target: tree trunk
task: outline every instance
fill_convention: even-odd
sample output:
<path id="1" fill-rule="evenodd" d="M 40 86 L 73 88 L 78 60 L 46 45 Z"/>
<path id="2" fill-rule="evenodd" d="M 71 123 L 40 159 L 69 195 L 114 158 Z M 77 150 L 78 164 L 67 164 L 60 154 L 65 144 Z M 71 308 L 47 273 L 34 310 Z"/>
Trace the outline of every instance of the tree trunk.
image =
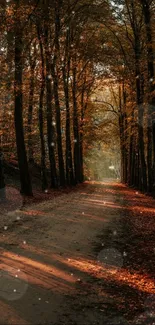
<path id="1" fill-rule="evenodd" d="M 154 49 L 152 32 L 151 21 L 151 10 L 150 5 L 151 7 L 150 1 L 146 0 L 141 0 L 141 4 L 142 4 L 145 23 L 146 31 L 146 37 L 147 53 L 148 75 L 148 94 L 149 92 L 148 101 L 149 106 L 148 111 L 148 133 L 147 131 L 148 139 L 148 147 L 147 151 L 148 151 L 147 157 L 148 165 L 148 173 L 149 187 L 149 191 L 153 191 L 155 195 L 155 120 L 154 116 L 155 98 L 154 92 L 155 90 L 154 75 L 155 77 L 154 66 Z M 153 165 L 152 162 L 152 158 L 153 160 Z"/>
<path id="2" fill-rule="evenodd" d="M 129 186 L 133 186 L 133 170 L 134 166 L 133 161 L 134 142 L 134 109 L 133 107 L 131 114 L 130 131 L 129 148 L 129 153 L 128 157 L 129 155 L 128 164 L 128 175 L 127 182 Z"/>
<path id="3" fill-rule="evenodd" d="M 48 47 L 48 30 L 46 27 L 45 32 L 45 45 L 46 65 L 46 96 L 47 116 L 47 129 L 48 143 L 49 159 L 50 163 L 51 183 L 51 187 L 56 188 L 58 185 L 57 174 L 55 157 L 54 140 L 54 132 L 55 132 L 53 124 L 52 126 L 53 116 L 53 104 L 52 102 L 53 98 L 53 94 L 51 81 L 50 74 L 51 70 L 50 59 L 50 51 Z"/>
<path id="4" fill-rule="evenodd" d="M 34 44 L 35 48 L 34 54 L 34 58 L 32 59 L 30 53 L 30 81 L 29 94 L 29 98 L 28 115 L 28 155 L 29 161 L 30 163 L 34 163 L 33 149 L 32 136 L 32 125 L 33 111 L 33 107 L 34 89 L 35 85 L 34 80 L 34 75 L 36 63 L 36 44 Z"/>
<path id="5" fill-rule="evenodd" d="M 70 122 L 70 112 L 69 93 L 69 86 L 70 66 L 70 55 L 69 51 L 70 39 L 69 31 L 68 29 L 66 36 L 66 49 L 64 65 L 62 70 L 63 74 L 63 84 L 65 97 L 66 113 L 66 180 L 68 185 L 72 185 L 75 183 L 74 176 L 73 168 L 72 153 L 71 138 L 70 127 L 71 129 Z"/>
<path id="6" fill-rule="evenodd" d="M 3 162 L 3 155 L 1 151 L 0 152 L 0 201 L 4 200 L 6 198 L 5 183 L 4 173 Z"/>
<path id="7" fill-rule="evenodd" d="M 121 180 L 124 184 L 125 180 L 125 171 L 124 173 L 125 167 L 125 150 L 124 145 L 125 145 L 124 141 L 125 143 L 124 134 L 124 115 L 122 103 L 122 93 L 121 84 L 119 87 L 119 107 L 120 111 L 119 118 L 119 124 L 120 138 L 120 142 L 121 158 Z"/>
<path id="8" fill-rule="evenodd" d="M 60 105 L 59 101 L 58 84 L 58 79 L 53 62 L 51 65 L 51 69 L 54 85 L 52 86 L 54 86 L 53 90 L 54 90 L 55 110 L 56 114 L 56 119 L 57 137 L 58 156 L 59 166 L 59 170 L 60 186 L 64 186 L 65 184 L 65 174 L 64 167 L 63 152 L 62 143 L 61 126 L 61 122 Z"/>
<path id="9" fill-rule="evenodd" d="M 57 139 L 58 156 L 59 168 L 59 172 L 60 186 L 64 186 L 66 182 L 65 175 L 64 161 L 63 154 L 62 142 L 61 125 L 61 115 L 60 111 L 59 94 L 59 87 L 57 69 L 57 63 L 60 53 L 59 39 L 60 33 L 60 12 L 62 5 L 62 1 L 60 0 L 55 0 L 54 2 L 54 6 L 55 32 L 55 48 L 54 59 L 52 63 L 51 64 L 51 71 L 53 79 L 53 86 L 55 105 L 56 119 Z"/>
<path id="10" fill-rule="evenodd" d="M 80 166 L 81 170 L 80 175 L 81 173 L 80 179 L 82 183 L 84 180 L 84 174 L 83 157 L 83 134 L 84 118 L 87 105 L 87 102 L 86 104 L 84 100 L 85 92 L 85 88 L 86 76 L 85 74 L 83 89 L 82 87 L 81 100 L 81 115 L 80 132 L 80 157 L 81 161 Z"/>
<path id="11" fill-rule="evenodd" d="M 132 150 L 131 165 L 131 185 L 134 186 L 135 186 L 135 180 L 134 175 L 135 171 L 136 159 L 136 139 L 134 135 L 133 140 L 133 146 Z"/>
<path id="12" fill-rule="evenodd" d="M 152 156 L 153 152 L 152 133 L 152 126 L 151 128 L 152 122 L 151 112 L 148 106 L 148 117 L 147 134 L 147 166 L 148 182 L 148 192 L 151 193 L 153 189 L 153 172 L 152 168 L 153 168 L 152 164 L 153 158 Z"/>
<path id="13" fill-rule="evenodd" d="M 81 161 L 80 154 L 80 142 L 79 129 L 77 105 L 76 93 L 77 89 L 76 82 L 76 62 L 74 62 L 73 73 L 73 85 L 72 89 L 73 101 L 73 122 L 74 140 L 74 167 L 75 179 L 77 183 L 80 182 Z"/>
<path id="14" fill-rule="evenodd" d="M 41 172 L 42 186 L 42 190 L 44 191 L 46 190 L 48 186 L 46 172 L 46 161 L 45 163 L 46 155 L 45 147 L 44 134 L 44 127 L 43 108 L 43 102 L 44 98 L 45 84 L 44 63 L 44 59 L 43 46 L 41 38 L 41 32 L 39 26 L 37 27 L 39 43 L 40 47 L 41 63 L 42 64 L 41 68 L 41 72 L 42 76 L 40 92 L 39 105 L 39 129 L 40 133 L 41 149 Z"/>
<path id="15" fill-rule="evenodd" d="M 123 120 L 124 124 L 124 182 L 127 183 L 127 174 L 128 158 L 128 151 L 127 147 L 128 143 L 128 133 L 127 135 L 128 125 L 127 117 L 126 106 L 126 94 L 124 80 L 123 81 L 123 85 L 122 89 L 123 97 L 123 104 L 124 118 L 124 122 Z"/>
<path id="16" fill-rule="evenodd" d="M 73 185 L 74 183 L 74 176 L 73 169 L 72 154 L 71 140 L 70 127 L 70 114 L 69 95 L 69 83 L 68 85 L 69 77 L 69 72 L 67 76 L 65 70 L 65 66 L 63 69 L 63 76 L 64 92 L 65 96 L 66 112 L 66 180 L 68 185 Z M 69 69 L 69 66 L 68 67 Z"/>
<path id="17" fill-rule="evenodd" d="M 15 69 L 14 88 L 15 108 L 14 112 L 15 126 L 16 137 L 17 151 L 20 174 L 21 188 L 21 193 L 25 195 L 32 195 L 31 179 L 30 178 L 27 159 L 25 144 L 23 126 L 23 119 L 22 115 L 23 105 L 22 80 L 23 65 L 22 64 L 22 48 L 23 50 L 22 35 L 21 27 L 18 19 L 19 18 L 15 19 L 15 59 L 14 57 L 15 65 Z M 15 8 L 19 8 L 19 0 L 18 0 Z"/>
<path id="18" fill-rule="evenodd" d="M 143 125 L 144 121 L 143 120 L 144 112 L 143 93 L 143 76 L 141 75 L 140 68 L 139 56 L 140 50 L 140 46 L 138 43 L 138 39 L 135 40 L 137 40 L 137 44 L 135 46 L 135 68 L 136 88 L 136 96 L 138 112 L 138 133 L 139 153 L 139 157 L 141 169 L 141 173 L 142 179 L 141 178 L 142 185 L 142 189 L 143 191 L 147 191 L 147 183 L 146 164 L 145 158 L 144 141 L 144 134 Z"/>

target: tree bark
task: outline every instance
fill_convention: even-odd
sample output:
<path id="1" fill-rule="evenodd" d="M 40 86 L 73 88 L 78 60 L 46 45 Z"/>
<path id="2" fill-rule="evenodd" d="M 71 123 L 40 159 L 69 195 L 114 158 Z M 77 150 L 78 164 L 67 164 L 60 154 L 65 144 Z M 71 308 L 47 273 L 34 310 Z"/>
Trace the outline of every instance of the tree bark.
<path id="1" fill-rule="evenodd" d="M 51 183 L 51 187 L 55 189 L 58 185 L 57 172 L 56 167 L 55 154 L 55 150 L 53 145 L 54 143 L 54 132 L 55 132 L 53 124 L 52 126 L 53 116 L 53 102 L 52 104 L 53 97 L 53 93 L 50 75 L 51 71 L 51 66 L 50 61 L 51 61 L 50 57 L 50 53 L 48 41 L 49 40 L 48 35 L 48 28 L 46 25 L 45 30 L 45 45 L 46 65 L 46 103 L 47 123 L 47 129 L 48 143 L 49 159 L 50 163 Z"/>
<path id="2" fill-rule="evenodd" d="M 30 163 L 34 163 L 33 149 L 32 136 L 32 126 L 33 110 L 33 106 L 34 90 L 35 86 L 34 77 L 36 62 L 36 44 L 34 44 L 35 50 L 34 48 L 33 60 L 30 53 L 30 61 L 29 59 L 30 65 L 30 81 L 29 94 L 29 98 L 28 115 L 28 158 Z"/>
<path id="3" fill-rule="evenodd" d="M 60 105 L 59 101 L 58 84 L 58 79 L 56 71 L 55 73 L 55 68 L 53 62 L 51 65 L 51 69 L 53 80 L 53 85 L 55 105 L 56 119 L 57 138 L 58 155 L 59 169 L 60 186 L 64 186 L 65 184 L 65 174 L 64 165 L 63 152 L 62 143 L 61 126 L 61 122 Z"/>
<path id="4" fill-rule="evenodd" d="M 76 95 L 77 90 L 76 75 L 76 62 L 73 62 L 73 85 L 72 89 L 73 103 L 73 122 L 74 140 L 74 166 L 75 180 L 77 183 L 80 182 L 81 161 L 80 154 L 80 141 L 79 130 L 78 115 L 78 111 Z"/>
<path id="5" fill-rule="evenodd" d="M 128 151 L 127 147 L 128 143 L 127 144 L 128 140 L 128 133 L 127 135 L 128 125 L 127 117 L 126 106 L 126 93 L 124 79 L 123 81 L 122 91 L 123 99 L 123 107 L 124 115 L 123 119 L 124 124 L 123 129 L 124 127 L 124 175 L 123 179 L 124 177 L 124 182 L 127 183 L 127 175 L 128 169 L 127 171 L 128 163 Z"/>
<path id="6" fill-rule="evenodd" d="M 57 139 L 58 156 L 59 170 L 59 174 L 60 186 L 64 186 L 66 182 L 65 175 L 64 161 L 63 154 L 62 142 L 61 125 L 61 114 L 60 110 L 59 93 L 59 87 L 57 69 L 57 65 L 60 52 L 59 40 L 60 32 L 60 20 L 61 0 L 57 0 L 59 1 L 54 1 L 54 9 L 55 29 L 55 50 L 53 62 L 51 64 L 51 71 L 53 79 L 53 87 L 54 95 L 55 107 L 56 119 Z"/>
<path id="7" fill-rule="evenodd" d="M 144 138 L 143 123 L 144 110 L 143 97 L 141 87 L 140 73 L 139 64 L 140 63 L 136 62 L 136 90 L 137 97 L 138 115 L 138 129 L 139 147 L 139 154 L 141 169 L 142 173 L 141 174 L 142 180 L 141 178 L 142 188 L 143 191 L 147 191 L 147 182 L 146 165 L 144 147 Z M 138 76 L 140 77 L 137 78 L 137 75 Z M 142 79 L 142 76 L 141 77 Z"/>
<path id="8" fill-rule="evenodd" d="M 23 118 L 22 114 L 23 108 L 23 99 L 22 80 L 23 70 L 22 57 L 23 43 L 22 36 L 22 32 L 19 20 L 16 14 L 20 4 L 20 1 L 18 0 L 16 4 L 15 17 L 15 55 L 14 59 L 15 67 L 14 88 L 15 108 L 14 113 L 15 127 L 16 139 L 17 149 L 18 161 L 20 173 L 21 189 L 21 193 L 25 195 L 32 195 L 32 189 L 28 166 L 26 150 L 25 145 L 23 125 Z"/>
<path id="9" fill-rule="evenodd" d="M 135 33 L 135 49 L 134 47 L 135 53 L 135 70 L 136 90 L 136 97 L 138 113 L 138 129 L 139 155 L 139 159 L 141 167 L 141 180 L 142 186 L 141 186 L 143 191 L 147 191 L 147 182 L 146 163 L 145 158 L 144 139 L 144 134 L 143 125 L 144 121 L 143 120 L 144 112 L 143 93 L 143 77 L 141 73 L 140 64 L 140 54 L 141 49 L 139 41 L 139 35 Z"/>
<path id="10" fill-rule="evenodd" d="M 45 75 L 44 71 L 45 67 L 44 58 L 43 46 L 41 38 L 41 32 L 39 26 L 37 26 L 38 37 L 39 41 L 40 48 L 41 62 L 41 79 L 42 77 L 40 90 L 39 107 L 39 129 L 40 133 L 41 149 L 41 172 L 42 186 L 42 190 L 44 191 L 47 189 L 48 185 L 46 173 L 46 161 L 45 163 L 46 155 L 45 145 L 44 134 L 44 127 L 43 108 L 43 104 L 45 88 Z"/>
<path id="11" fill-rule="evenodd" d="M 73 166 L 72 155 L 71 136 L 71 132 L 70 127 L 71 129 L 70 122 L 70 106 L 69 86 L 70 66 L 70 59 L 69 46 L 70 42 L 69 31 L 67 31 L 66 38 L 66 49 L 65 60 L 64 65 L 62 69 L 63 77 L 63 84 L 65 97 L 66 113 L 66 180 L 68 185 L 73 185 L 75 182 L 74 177 Z"/>
<path id="12" fill-rule="evenodd" d="M 146 38 L 147 54 L 148 76 L 148 94 L 149 92 L 148 101 L 148 128 L 147 132 L 148 138 L 148 144 L 147 155 L 148 169 L 149 191 L 153 191 L 155 196 L 155 120 L 154 116 L 155 100 L 155 94 L 154 96 L 155 87 L 154 76 L 155 78 L 154 65 L 154 49 L 152 33 L 151 18 L 151 14 L 150 1 L 146 0 L 141 0 L 141 2 L 143 10 L 145 25 L 146 31 Z M 153 165 L 152 163 L 153 160 Z"/>
<path id="13" fill-rule="evenodd" d="M 133 186 L 133 176 L 134 162 L 133 164 L 134 155 L 133 150 L 134 152 L 134 108 L 133 108 L 131 113 L 130 130 L 129 148 L 129 152 L 128 167 L 128 175 L 127 182 L 129 186 Z"/>
<path id="14" fill-rule="evenodd" d="M 5 182 L 4 172 L 3 159 L 3 155 L 1 151 L 0 152 L 0 201 L 5 199 L 6 197 Z"/>

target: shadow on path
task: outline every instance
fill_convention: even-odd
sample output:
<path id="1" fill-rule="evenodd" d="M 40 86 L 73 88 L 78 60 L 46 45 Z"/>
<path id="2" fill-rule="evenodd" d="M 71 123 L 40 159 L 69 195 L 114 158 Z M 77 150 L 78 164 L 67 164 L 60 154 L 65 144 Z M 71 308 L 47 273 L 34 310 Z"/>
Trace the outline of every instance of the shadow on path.
<path id="1" fill-rule="evenodd" d="M 102 183 L 90 182 L 83 185 L 78 192 L 74 193 L 74 198 L 69 194 L 59 199 L 55 206 L 41 205 L 22 211 L 22 217 L 19 223 L 14 223 L 0 240 L 1 261 L 0 266 L 0 293 L 1 303 L 0 307 L 1 317 L 0 324 L 19 324 L 84 325 L 106 325 L 147 324 L 152 325 L 155 320 L 154 307 L 154 295 L 155 237 L 153 233 L 155 228 L 155 204 L 153 200 L 128 188 L 121 184 L 115 183 Z M 24 238 L 27 238 L 28 244 L 23 243 Z M 36 232 L 38 238 L 32 237 Z"/>

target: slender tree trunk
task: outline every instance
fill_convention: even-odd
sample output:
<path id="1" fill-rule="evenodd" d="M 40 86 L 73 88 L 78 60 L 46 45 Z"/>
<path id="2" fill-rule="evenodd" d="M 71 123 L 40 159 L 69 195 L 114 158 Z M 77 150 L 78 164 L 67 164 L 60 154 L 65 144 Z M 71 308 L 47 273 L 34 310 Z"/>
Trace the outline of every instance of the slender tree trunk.
<path id="1" fill-rule="evenodd" d="M 61 124 L 60 101 L 59 103 L 59 87 L 57 69 L 58 60 L 60 53 L 59 39 L 60 35 L 60 12 L 62 5 L 62 0 L 55 0 L 54 3 L 54 9 L 55 29 L 55 50 L 54 59 L 52 63 L 51 64 L 51 71 L 53 79 L 53 86 L 55 105 L 56 119 L 57 139 L 58 156 L 59 168 L 59 172 L 60 186 L 64 186 L 66 182 L 65 175 L 65 171 L 63 153 L 62 143 Z"/>
<path id="2" fill-rule="evenodd" d="M 57 74 L 55 71 L 55 69 L 54 64 L 51 64 L 51 69 L 54 85 L 53 85 L 55 105 L 56 119 L 57 137 L 58 156 L 59 165 L 59 169 L 60 185 L 63 186 L 65 185 L 65 176 L 64 163 L 63 154 L 62 141 L 61 126 L 61 122 L 60 105 L 59 101 L 58 84 L 58 79 Z"/>
<path id="3" fill-rule="evenodd" d="M 22 62 L 22 54 L 23 44 L 21 27 L 18 18 L 16 18 L 16 14 L 17 8 L 19 8 L 20 3 L 19 0 L 18 0 L 16 4 L 15 17 L 15 59 L 14 57 L 15 65 L 15 69 L 14 88 L 15 108 L 14 113 L 15 127 L 16 137 L 17 151 L 20 174 L 21 188 L 21 193 L 25 195 L 32 195 L 31 179 L 30 178 L 27 159 L 25 144 L 23 126 L 23 119 L 22 115 L 23 105 L 22 80 L 23 65 Z"/>
<path id="4" fill-rule="evenodd" d="M 69 95 L 69 73 L 70 65 L 68 61 L 67 66 L 68 71 L 66 75 L 65 68 L 64 66 L 63 71 L 63 81 L 65 98 L 66 110 L 66 180 L 68 185 L 73 184 L 74 184 L 74 175 L 73 171 L 72 152 L 71 142 L 70 125 L 70 114 Z"/>
<path id="5" fill-rule="evenodd" d="M 34 89 L 35 85 L 34 80 L 34 75 L 36 63 L 36 44 L 34 44 L 35 48 L 34 54 L 34 58 L 32 59 L 30 53 L 30 80 L 29 97 L 28 115 L 28 155 L 29 161 L 30 163 L 34 163 L 33 149 L 32 136 L 32 125 L 33 111 L 33 107 Z"/>
<path id="6" fill-rule="evenodd" d="M 153 189 L 153 172 L 152 168 L 153 168 L 152 164 L 153 160 L 153 151 L 152 134 L 152 119 L 151 114 L 152 108 L 150 112 L 149 104 L 148 106 L 148 117 L 147 134 L 147 165 L 148 183 L 148 192 L 151 193 Z"/>
<path id="7" fill-rule="evenodd" d="M 147 53 L 148 75 L 148 95 L 149 93 L 148 100 L 148 128 L 147 132 L 148 138 L 148 144 L 147 155 L 148 169 L 149 191 L 153 191 L 155 196 L 155 120 L 154 116 L 155 104 L 155 94 L 154 96 L 155 88 L 155 84 L 154 79 L 155 75 L 154 68 L 154 49 L 152 32 L 151 21 L 151 10 L 150 5 L 151 7 L 150 1 L 146 0 L 141 0 L 141 2 L 143 9 L 144 18 L 146 30 L 146 37 Z M 152 161 L 153 159 L 153 163 L 152 165 Z"/>
<path id="8" fill-rule="evenodd" d="M 130 23 L 133 33 L 134 38 L 132 43 L 135 57 L 135 76 L 136 96 L 136 100 L 138 112 L 138 149 L 136 149 L 138 154 L 138 157 L 136 157 L 136 173 L 135 182 L 137 187 L 140 183 L 140 187 L 145 191 L 147 191 L 147 179 L 146 164 L 145 157 L 144 136 L 144 132 L 143 128 L 144 128 L 143 114 L 144 116 L 143 97 L 142 83 L 141 66 L 141 54 L 142 50 L 141 41 L 142 28 L 141 23 L 139 17 L 139 9 L 137 5 L 136 1 L 132 0 L 130 2 L 126 1 L 126 6 L 129 17 Z"/>
<path id="9" fill-rule="evenodd" d="M 73 72 L 73 85 L 72 89 L 73 103 L 73 122 L 74 140 L 74 168 L 75 178 L 76 182 L 80 182 L 80 173 L 81 168 L 80 149 L 80 141 L 79 130 L 78 115 L 78 111 L 76 95 L 77 90 L 76 77 L 76 64 L 74 61 Z"/>
<path id="10" fill-rule="evenodd" d="M 134 132 L 133 128 L 134 124 L 134 108 L 133 108 L 131 113 L 130 130 L 129 148 L 129 152 L 128 167 L 128 177 L 127 181 L 129 186 L 133 186 L 133 176 L 132 178 L 133 173 L 133 169 L 134 167 L 133 162 L 133 158 L 134 142 Z"/>
<path id="11" fill-rule="evenodd" d="M 137 155 L 136 158 L 137 156 L 136 161 L 136 172 L 135 176 L 136 178 L 135 183 L 137 190 L 139 188 L 139 184 L 140 170 L 140 158 L 139 151 L 137 151 Z"/>
<path id="12" fill-rule="evenodd" d="M 133 140 L 133 146 L 131 160 L 131 185 L 134 186 L 135 186 L 135 180 L 134 175 L 135 171 L 136 159 L 136 140 L 134 135 Z"/>
<path id="13" fill-rule="evenodd" d="M 121 84 L 119 87 L 119 110 L 120 108 L 119 123 L 120 138 L 120 142 L 121 158 L 121 181 L 124 182 L 125 182 L 124 171 L 124 166 L 125 164 L 124 159 L 125 155 L 124 150 L 124 115 L 122 103 L 122 93 Z"/>
<path id="14" fill-rule="evenodd" d="M 83 89 L 82 87 L 81 100 L 81 115 L 80 132 L 80 157 L 81 161 L 80 165 L 81 169 L 81 174 L 80 172 L 81 176 L 80 177 L 82 183 L 84 180 L 84 174 L 83 157 L 83 135 L 84 129 L 83 131 L 84 122 L 84 118 L 87 105 L 87 101 L 86 104 L 84 100 L 85 94 L 85 88 L 86 76 L 85 74 Z"/>
<path id="15" fill-rule="evenodd" d="M 52 100 L 53 102 L 53 93 L 51 81 L 51 64 L 50 51 L 48 42 L 49 42 L 48 32 L 48 28 L 46 25 L 45 30 L 45 45 L 46 65 L 46 96 L 47 116 L 47 130 L 48 142 L 49 160 L 50 164 L 51 182 L 51 187 L 55 188 L 59 185 L 58 184 L 57 174 L 55 157 L 54 140 L 54 132 L 55 134 L 54 126 L 51 124 L 54 122 L 53 117 L 53 105 Z M 47 17 L 48 19 L 48 14 Z"/>
<path id="16" fill-rule="evenodd" d="M 125 182 L 124 177 L 124 142 L 123 127 L 123 119 L 122 112 L 119 118 L 119 123 L 120 135 L 120 139 L 121 155 L 121 181 L 124 182 Z"/>
<path id="17" fill-rule="evenodd" d="M 3 155 L 0 149 L 0 202 L 6 198 L 5 182 L 4 173 L 3 161 L 4 157 L 3 159 Z"/>
<path id="18" fill-rule="evenodd" d="M 126 94 L 124 80 L 123 82 L 123 87 L 122 91 L 123 95 L 123 103 L 124 119 L 124 182 L 127 183 L 127 174 L 128 158 L 128 151 L 127 147 L 128 143 L 128 133 L 127 135 L 128 125 L 127 117 L 126 106 Z"/>
<path id="19" fill-rule="evenodd" d="M 137 189 L 139 186 L 139 168 L 140 164 L 139 153 L 137 142 L 137 141 L 136 139 L 135 152 L 135 161 L 134 176 L 134 185 Z"/>
<path id="20" fill-rule="evenodd" d="M 42 185 L 42 189 L 43 191 L 47 189 L 48 186 L 46 174 L 46 165 L 45 161 L 46 157 L 45 145 L 44 138 L 44 127 L 43 110 L 43 102 L 45 86 L 42 82 L 41 86 L 39 102 L 39 129 L 40 133 L 41 149 L 41 173 Z"/>
<path id="21" fill-rule="evenodd" d="M 68 28 L 66 35 L 66 51 L 65 55 L 64 64 L 62 71 L 63 75 L 63 84 L 65 97 L 66 113 L 66 180 L 68 185 L 72 185 L 75 183 L 74 176 L 73 167 L 72 154 L 71 135 L 70 115 L 70 103 L 69 86 L 70 66 L 70 55 L 69 51 L 70 45 L 70 32 Z"/>
<path id="22" fill-rule="evenodd" d="M 48 142 L 49 158 L 50 164 L 51 182 L 51 187 L 56 188 L 58 185 L 57 174 L 55 157 L 54 140 L 54 135 L 55 129 L 54 131 L 54 126 L 52 125 L 53 115 L 52 93 L 51 80 L 46 79 L 46 94 L 47 112 L 47 128 Z M 46 67 L 48 66 L 47 59 L 46 61 Z"/>
<path id="23" fill-rule="evenodd" d="M 142 179 L 139 181 L 143 184 L 142 185 L 141 187 L 143 191 L 147 191 L 147 182 L 146 163 L 145 158 L 144 139 L 144 134 L 143 125 L 144 121 L 143 120 L 144 112 L 143 93 L 143 78 L 140 71 L 140 64 L 139 59 L 140 47 L 137 43 L 137 46 L 135 46 L 135 67 L 136 87 L 137 104 L 138 110 L 138 125 L 139 151 L 139 155 L 141 170 L 142 171 L 141 173 Z"/>
<path id="24" fill-rule="evenodd" d="M 45 67 L 44 58 L 43 46 L 41 38 L 41 32 L 39 26 L 37 27 L 39 43 L 40 47 L 41 61 L 42 67 L 41 72 L 42 76 L 40 92 L 39 105 L 39 129 L 40 133 L 41 149 L 41 172 L 42 186 L 42 190 L 44 191 L 46 190 L 48 186 L 46 172 L 46 161 L 45 163 L 46 158 L 46 154 L 44 136 L 44 125 L 43 108 L 43 104 L 45 88 L 45 75 L 44 71 Z"/>

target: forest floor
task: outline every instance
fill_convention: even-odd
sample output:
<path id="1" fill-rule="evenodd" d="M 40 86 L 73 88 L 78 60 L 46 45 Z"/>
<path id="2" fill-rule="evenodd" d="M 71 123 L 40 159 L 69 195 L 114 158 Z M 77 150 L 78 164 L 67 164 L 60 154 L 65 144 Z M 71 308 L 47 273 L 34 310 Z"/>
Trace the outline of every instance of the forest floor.
<path id="1" fill-rule="evenodd" d="M 155 324 L 155 231 L 155 201 L 151 198 L 116 182 L 88 182 L 78 187 L 75 191 L 61 194 L 50 200 L 23 206 L 17 196 L 16 211 L 1 210 L 0 239 L 0 324 L 19 325 L 102 325 L 125 325 L 130 324 L 151 325 Z"/>

